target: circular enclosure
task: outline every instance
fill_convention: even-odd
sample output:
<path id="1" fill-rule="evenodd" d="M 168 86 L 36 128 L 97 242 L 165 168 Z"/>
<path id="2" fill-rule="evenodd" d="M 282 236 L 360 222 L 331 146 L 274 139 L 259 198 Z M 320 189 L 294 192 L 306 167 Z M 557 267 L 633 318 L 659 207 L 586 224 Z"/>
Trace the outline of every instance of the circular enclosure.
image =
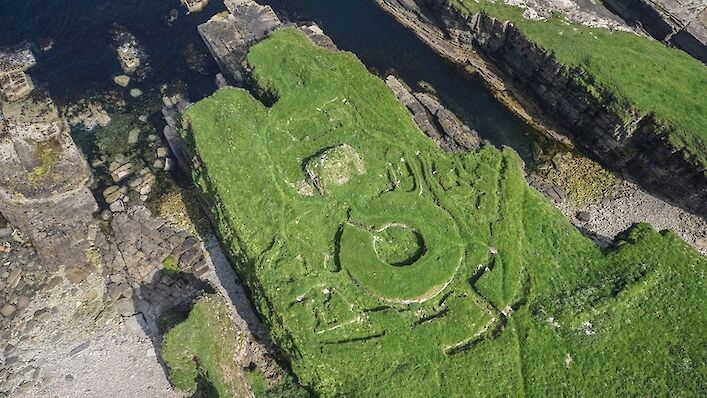
<path id="1" fill-rule="evenodd" d="M 420 232 L 404 224 L 391 224 L 378 231 L 373 237 L 375 252 L 379 259 L 385 263 L 395 266 L 404 266 L 411 265 L 423 255 L 425 250 L 424 241 Z"/>
<path id="2" fill-rule="evenodd" d="M 345 223 L 337 242 L 337 259 L 356 284 L 378 299 L 398 303 L 422 302 L 436 296 L 450 283 L 463 258 L 464 247 L 454 220 L 433 201 L 414 193 L 393 192 L 379 196 L 360 206 L 352 209 L 349 222 Z"/>

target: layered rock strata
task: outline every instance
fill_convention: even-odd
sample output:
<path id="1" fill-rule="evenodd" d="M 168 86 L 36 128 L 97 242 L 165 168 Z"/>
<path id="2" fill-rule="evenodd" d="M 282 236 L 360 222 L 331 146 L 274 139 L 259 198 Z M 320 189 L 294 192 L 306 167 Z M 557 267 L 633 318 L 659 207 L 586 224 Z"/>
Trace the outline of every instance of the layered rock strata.
<path id="1" fill-rule="evenodd" d="M 2 104 L 3 128 L 0 137 L 0 212 L 33 242 L 43 260 L 57 268 L 61 266 L 82 268 L 89 265 L 85 252 L 92 246 L 91 239 L 95 238 L 96 226 L 93 214 L 97 209 L 97 203 L 88 187 L 92 180 L 92 173 L 82 154 L 70 136 L 68 126 L 49 97 Z"/>
<path id="2" fill-rule="evenodd" d="M 405 25 L 411 28 L 429 45 L 443 56 L 460 65 L 473 67 L 492 88 L 498 97 L 520 116 L 541 131 L 562 142 L 567 142 L 566 137 L 586 153 L 590 154 L 607 167 L 634 179 L 649 190 L 699 215 L 707 216 L 707 170 L 687 150 L 675 148 L 668 140 L 665 127 L 650 114 L 640 114 L 627 108 L 620 114 L 606 101 L 599 98 L 586 87 L 572 69 L 560 64 L 553 55 L 531 42 L 513 24 L 501 21 L 484 14 L 465 16 L 450 7 L 448 0 L 379 0 L 379 4 Z"/>
<path id="3" fill-rule="evenodd" d="M 626 20 L 640 26 L 658 40 L 665 42 L 683 50 L 704 63 L 707 63 L 707 3 L 701 0 L 605 0 L 605 4 Z"/>
<path id="4" fill-rule="evenodd" d="M 244 59 L 250 46 L 265 38 L 269 33 L 281 26 L 281 22 L 270 6 L 262 6 L 252 1 L 246 0 L 225 0 L 224 3 L 229 12 L 219 14 L 213 17 L 206 23 L 199 26 L 198 30 L 209 49 L 227 78 L 236 83 L 243 82 L 244 78 L 241 73 L 241 63 Z"/>
<path id="5" fill-rule="evenodd" d="M 386 83 L 411 113 L 419 128 L 444 150 L 452 152 L 460 152 L 478 149 L 481 141 L 477 132 L 466 125 L 434 98 L 430 95 L 425 93 L 413 93 L 395 77 L 391 75 L 386 78 Z"/>

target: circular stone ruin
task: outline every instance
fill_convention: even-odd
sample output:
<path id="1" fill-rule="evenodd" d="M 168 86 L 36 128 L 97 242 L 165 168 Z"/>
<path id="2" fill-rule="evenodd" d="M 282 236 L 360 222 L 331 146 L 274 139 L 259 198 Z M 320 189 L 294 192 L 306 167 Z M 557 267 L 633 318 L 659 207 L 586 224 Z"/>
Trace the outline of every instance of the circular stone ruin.
<path id="1" fill-rule="evenodd" d="M 373 236 L 374 249 L 379 259 L 385 263 L 394 266 L 407 266 L 412 264 L 418 260 L 424 254 L 425 250 L 424 240 L 421 233 L 415 229 L 404 224 L 399 224 L 390 224 L 377 231 Z"/>

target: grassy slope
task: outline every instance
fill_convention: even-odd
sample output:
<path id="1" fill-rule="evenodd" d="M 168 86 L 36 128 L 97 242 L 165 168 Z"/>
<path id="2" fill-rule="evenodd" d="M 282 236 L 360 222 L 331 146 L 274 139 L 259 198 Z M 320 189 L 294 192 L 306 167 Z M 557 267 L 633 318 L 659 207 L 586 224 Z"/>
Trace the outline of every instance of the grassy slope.
<path id="1" fill-rule="evenodd" d="M 533 41 L 546 49 L 553 51 L 560 62 L 571 67 L 578 67 L 589 73 L 596 81 L 597 85 L 615 95 L 642 113 L 652 112 L 667 125 L 669 138 L 677 148 L 686 147 L 699 163 L 707 166 L 707 67 L 682 51 L 666 47 L 662 43 L 625 32 L 615 32 L 568 22 L 559 16 L 545 21 L 524 20 L 521 8 L 506 5 L 500 0 L 493 4 L 486 0 L 449 0 L 458 9 L 473 13 L 484 11 L 498 19 L 512 21 Z"/>
<path id="2" fill-rule="evenodd" d="M 193 177 L 211 200 L 223 236 L 241 262 L 237 265 L 255 295 L 253 299 L 300 380 L 325 396 L 420 396 L 429 397 L 521 395 L 542 396 L 575 395 L 696 395 L 707 386 L 704 340 L 700 337 L 706 318 L 704 276 L 706 261 L 672 234 L 659 234 L 647 226 L 640 226 L 615 250 L 604 254 L 572 227 L 554 207 L 529 188 L 522 177 L 519 157 L 510 149 L 486 148 L 470 154 L 452 155 L 441 152 L 421 133 L 384 83 L 369 73 L 352 54 L 320 50 L 298 31 L 283 30 L 253 48 L 247 58 L 258 84 L 281 97 L 272 108 L 266 108 L 242 90 L 223 89 L 188 110 L 192 140 L 204 164 Z M 402 221 L 423 232 L 426 244 L 463 250 L 458 269 L 445 271 L 449 259 L 435 261 L 424 255 L 434 277 L 427 280 L 423 271 L 415 279 L 389 270 L 372 258 L 369 271 L 392 273 L 398 282 L 369 286 L 373 279 L 353 284 L 349 265 L 354 263 L 366 270 L 357 251 L 346 252 L 347 242 L 357 242 L 348 227 Z M 297 181 L 307 180 L 302 166 L 322 149 L 349 143 L 365 163 L 366 173 L 322 195 L 300 196 Z M 441 272 L 452 272 L 444 293 L 424 303 L 402 305 L 386 300 L 386 294 L 410 298 L 435 281 Z M 483 331 L 507 304 L 517 309 L 497 338 Z M 457 354 L 445 355 L 444 347 L 466 346 L 476 335 L 481 342 Z"/>
<path id="3" fill-rule="evenodd" d="M 239 367 L 234 358 L 242 338 L 235 330 L 228 305 L 222 298 L 215 296 L 207 296 L 198 300 L 186 320 L 173 328 L 166 334 L 160 351 L 169 369 L 169 376 L 174 386 L 183 391 L 194 392 L 199 384 L 206 397 L 247 396 L 248 387 L 239 375 Z"/>

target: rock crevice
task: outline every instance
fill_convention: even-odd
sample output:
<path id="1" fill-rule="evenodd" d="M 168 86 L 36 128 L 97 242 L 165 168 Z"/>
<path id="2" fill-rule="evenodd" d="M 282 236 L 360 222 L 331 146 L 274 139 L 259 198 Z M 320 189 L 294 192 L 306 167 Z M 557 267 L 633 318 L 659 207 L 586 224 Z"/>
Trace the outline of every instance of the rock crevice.
<path id="1" fill-rule="evenodd" d="M 443 56 L 460 65 L 474 67 L 501 100 L 512 108 L 516 114 L 541 131 L 564 143 L 570 142 L 598 160 L 605 166 L 635 180 L 647 189 L 701 216 L 707 216 L 707 170 L 686 150 L 677 148 L 670 142 L 667 134 L 668 128 L 650 114 L 641 113 L 627 107 L 616 110 L 614 97 L 608 92 L 594 93 L 582 82 L 589 77 L 558 62 L 554 56 L 532 42 L 515 26 L 482 13 L 465 16 L 450 7 L 447 0 L 378 0 L 379 4 L 404 24 L 412 29 L 429 45 Z"/>

